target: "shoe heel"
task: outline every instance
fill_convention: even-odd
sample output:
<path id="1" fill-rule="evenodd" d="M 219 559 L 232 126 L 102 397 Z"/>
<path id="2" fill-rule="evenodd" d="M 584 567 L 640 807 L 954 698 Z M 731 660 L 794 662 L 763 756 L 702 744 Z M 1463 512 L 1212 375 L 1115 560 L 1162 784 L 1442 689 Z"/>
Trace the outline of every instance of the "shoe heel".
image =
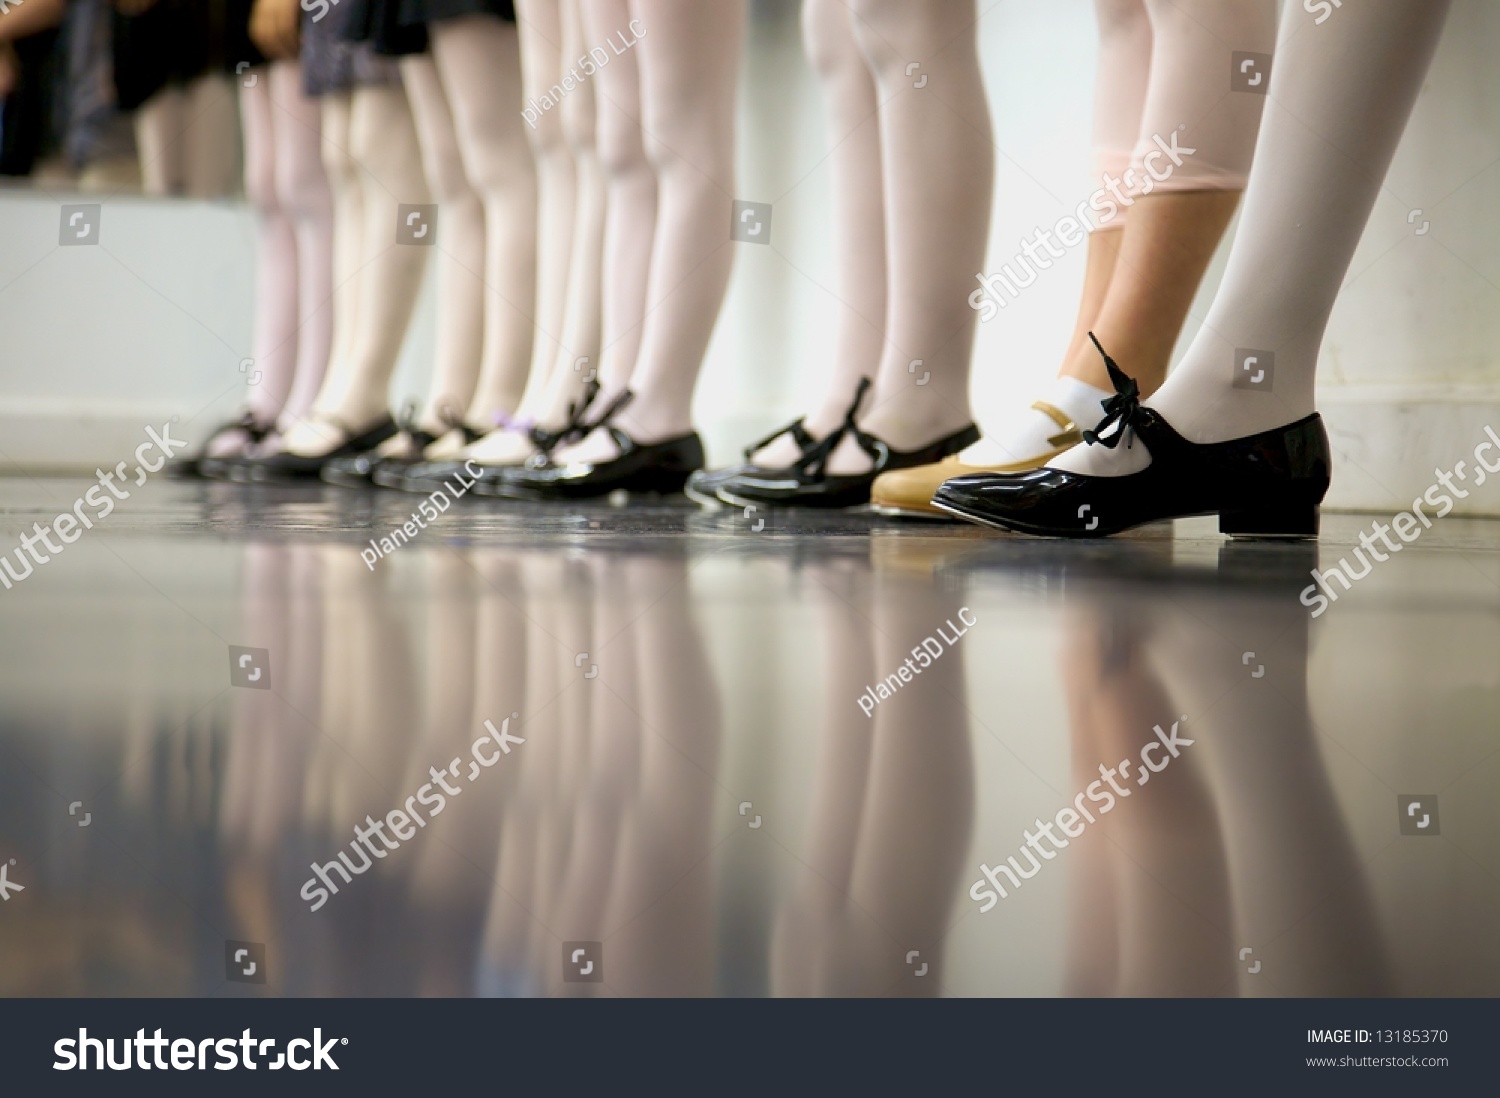
<path id="1" fill-rule="evenodd" d="M 1263 506 L 1221 512 L 1219 518 L 1219 533 L 1232 537 L 1294 538 L 1317 538 L 1319 531 L 1320 513 L 1318 504 L 1298 503 L 1276 503 Z"/>

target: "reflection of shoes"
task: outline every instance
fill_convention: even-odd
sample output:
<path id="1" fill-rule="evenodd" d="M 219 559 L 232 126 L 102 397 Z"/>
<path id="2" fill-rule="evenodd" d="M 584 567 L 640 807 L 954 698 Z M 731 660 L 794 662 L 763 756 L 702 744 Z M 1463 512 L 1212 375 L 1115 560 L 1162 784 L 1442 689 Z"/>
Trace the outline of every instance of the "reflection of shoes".
<path id="1" fill-rule="evenodd" d="M 624 430 L 612 424 L 613 417 L 628 404 L 634 395 L 628 390 L 615 397 L 582 434 L 586 435 L 599 428 L 608 433 L 618 453 L 615 457 L 601 461 L 573 461 L 558 464 L 545 457 L 535 458 L 503 479 L 486 483 L 481 492 L 510 498 L 556 500 L 596 498 L 618 490 L 667 494 L 681 493 L 690 475 L 703 467 L 704 451 L 696 431 L 648 445 L 635 442 Z"/>
<path id="2" fill-rule="evenodd" d="M 975 473 L 1020 473 L 1040 467 L 1082 441 L 1082 431 L 1061 410 L 1050 404 L 1038 400 L 1031 407 L 1053 419 L 1061 430 L 1046 441 L 1054 449 L 1030 459 L 1000 465 L 972 465 L 964 463 L 959 455 L 950 456 L 937 463 L 886 472 L 877 478 L 871 490 L 871 504 L 877 512 L 887 515 L 945 518 L 950 516 L 932 505 L 933 494 L 944 481 L 960 476 Z"/>
<path id="3" fill-rule="evenodd" d="M 248 409 L 236 420 L 224 423 L 213 431 L 200 449 L 198 456 L 180 458 L 168 462 L 165 471 L 168 476 L 186 478 L 211 475 L 201 467 L 204 461 L 217 464 L 233 458 L 234 453 L 211 458 L 206 456 L 215 443 L 234 432 L 241 435 L 240 452 L 244 452 L 245 447 L 260 443 L 273 429 L 273 424 L 260 424 Z"/>
<path id="4" fill-rule="evenodd" d="M 317 417 L 328 426 L 340 441 L 320 455 L 304 456 L 284 450 L 247 460 L 243 463 L 252 481 L 262 481 L 317 478 L 325 464 L 336 459 L 355 456 L 374 448 L 396 433 L 397 427 L 391 416 L 387 415 L 368 428 L 359 433 L 330 417 Z"/>
<path id="5" fill-rule="evenodd" d="M 943 510 L 978 523 L 1023 533 L 1067 537 L 1102 537 L 1154 521 L 1217 513 L 1221 533 L 1236 536 L 1316 537 L 1319 525 L 1319 506 L 1330 482 L 1330 452 L 1321 417 L 1315 413 L 1287 426 L 1224 442 L 1196 445 L 1185 440 L 1156 410 L 1139 405 L 1137 384 L 1104 355 L 1116 391 L 1097 430 L 1085 431 L 1085 442 L 1113 449 L 1122 438 L 1137 439 L 1148 449 L 1152 462 L 1140 472 L 1116 477 L 1086 475 L 1045 467 L 1021 474 L 975 474 L 948 481 L 939 487 L 932 502 Z"/>
<path id="6" fill-rule="evenodd" d="M 871 382 L 863 378 L 842 424 L 787 468 L 766 473 L 733 476 L 717 487 L 719 498 L 736 506 L 765 505 L 843 508 L 868 504 L 874 480 L 887 471 L 935 463 L 974 443 L 979 437 L 977 428 L 971 424 L 924 447 L 901 452 L 855 425 L 855 416 Z M 826 472 L 826 462 L 847 433 L 871 459 L 871 469 L 855 474 L 833 474 Z"/>

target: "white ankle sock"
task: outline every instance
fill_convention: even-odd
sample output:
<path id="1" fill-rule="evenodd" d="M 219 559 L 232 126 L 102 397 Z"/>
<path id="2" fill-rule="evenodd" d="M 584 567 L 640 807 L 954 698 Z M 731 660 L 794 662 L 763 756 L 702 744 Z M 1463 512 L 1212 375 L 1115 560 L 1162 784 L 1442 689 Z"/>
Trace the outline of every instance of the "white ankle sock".
<path id="1" fill-rule="evenodd" d="M 1053 418 L 1030 406 L 1011 409 L 1009 416 L 996 425 L 996 429 L 958 455 L 964 463 L 977 466 L 1009 464 L 1052 453 L 1057 449 L 1048 439 L 1061 433 L 1063 429 Z M 1057 377 L 1039 400 L 1055 407 L 1082 429 L 1093 428 L 1103 417 L 1102 403 L 1114 395 L 1070 376 Z"/>

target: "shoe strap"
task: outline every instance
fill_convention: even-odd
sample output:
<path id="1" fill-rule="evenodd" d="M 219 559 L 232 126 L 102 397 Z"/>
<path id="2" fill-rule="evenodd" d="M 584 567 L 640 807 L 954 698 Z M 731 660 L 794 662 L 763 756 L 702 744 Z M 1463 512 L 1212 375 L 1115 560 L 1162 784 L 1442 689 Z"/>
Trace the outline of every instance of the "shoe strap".
<path id="1" fill-rule="evenodd" d="M 249 442 L 258 444 L 275 429 L 274 419 L 270 424 L 261 424 L 255 417 L 253 412 L 247 409 L 237 419 L 222 423 L 209 434 L 208 443 L 221 436 L 236 430 L 244 432 Z"/>
<path id="2" fill-rule="evenodd" d="M 633 401 L 635 395 L 632 390 L 627 389 L 620 392 L 607 403 L 592 420 L 585 421 L 580 417 L 578 423 L 578 438 L 582 438 L 597 428 L 608 427 L 612 435 L 618 429 L 611 426 L 613 418 Z M 595 387 L 597 396 L 597 382 L 591 382 Z"/>
<path id="3" fill-rule="evenodd" d="M 1105 414 L 1094 429 L 1082 431 L 1083 440 L 1091 445 L 1097 444 L 1112 450 L 1118 446 L 1122 438 L 1127 438 L 1127 449 L 1142 420 L 1142 410 L 1139 399 L 1139 388 L 1136 381 L 1123 372 L 1090 330 L 1089 337 L 1103 358 L 1111 381 L 1115 389 L 1115 395 L 1101 404 Z M 1106 434 L 1112 426 L 1114 432 Z"/>
<path id="4" fill-rule="evenodd" d="M 582 438 L 590 428 L 583 418 L 587 410 L 599 395 L 601 387 L 597 380 L 591 379 L 586 383 L 579 397 L 569 403 L 567 419 L 562 427 L 557 429 L 544 428 L 534 422 L 523 425 L 519 421 L 509 424 L 523 429 L 541 454 L 545 455 L 560 445 Z"/>
<path id="5" fill-rule="evenodd" d="M 800 451 L 804 453 L 815 444 L 815 440 L 805 428 L 803 417 L 798 419 L 776 430 L 762 439 L 746 447 L 743 454 L 748 462 L 752 459 L 752 455 L 782 436 L 790 434 Z"/>
<path id="6" fill-rule="evenodd" d="M 855 417 L 871 384 L 869 377 L 862 377 L 857 385 L 854 397 L 839 426 L 813 445 L 805 449 L 801 457 L 790 468 L 796 472 L 800 481 L 806 482 L 823 478 L 827 460 L 845 435 L 852 432 L 861 448 L 878 460 L 878 448 L 884 448 L 885 444 L 859 429 L 855 423 Z"/>
<path id="7" fill-rule="evenodd" d="M 1047 438 L 1047 443 L 1054 447 L 1073 446 L 1083 441 L 1083 434 L 1074 421 L 1054 405 L 1044 401 L 1036 401 L 1029 407 L 1051 418 L 1062 431 Z"/>

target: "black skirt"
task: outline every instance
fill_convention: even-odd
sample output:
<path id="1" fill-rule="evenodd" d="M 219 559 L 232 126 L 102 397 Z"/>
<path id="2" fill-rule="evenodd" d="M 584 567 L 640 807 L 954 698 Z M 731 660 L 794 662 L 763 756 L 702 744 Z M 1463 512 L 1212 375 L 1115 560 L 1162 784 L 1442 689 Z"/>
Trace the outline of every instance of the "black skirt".
<path id="1" fill-rule="evenodd" d="M 428 41 L 425 24 L 402 21 L 401 0 L 341 0 L 341 6 L 344 10 L 340 34 L 346 41 L 368 43 L 376 53 L 385 56 L 403 56 L 422 53 L 427 49 Z"/>
<path id="2" fill-rule="evenodd" d="M 119 108 L 132 111 L 168 85 L 179 86 L 211 72 L 235 73 L 240 64 L 259 65 L 266 60 L 250 41 L 247 29 L 252 0 L 160 0 L 136 17 L 112 12 L 112 53 Z"/>
<path id="3" fill-rule="evenodd" d="M 514 23 L 516 18 L 513 0 L 399 0 L 401 22 L 405 24 L 424 24 L 468 15 L 483 14 L 496 16 L 506 21 Z"/>
<path id="4" fill-rule="evenodd" d="M 351 0 L 342 0 L 338 6 L 313 4 L 311 10 L 303 8 L 300 57 L 304 91 L 310 98 L 358 87 L 400 84 L 398 63 L 390 57 L 377 55 L 372 42 L 350 40 L 345 29 L 351 20 L 365 18 L 364 13 L 355 11 Z"/>

